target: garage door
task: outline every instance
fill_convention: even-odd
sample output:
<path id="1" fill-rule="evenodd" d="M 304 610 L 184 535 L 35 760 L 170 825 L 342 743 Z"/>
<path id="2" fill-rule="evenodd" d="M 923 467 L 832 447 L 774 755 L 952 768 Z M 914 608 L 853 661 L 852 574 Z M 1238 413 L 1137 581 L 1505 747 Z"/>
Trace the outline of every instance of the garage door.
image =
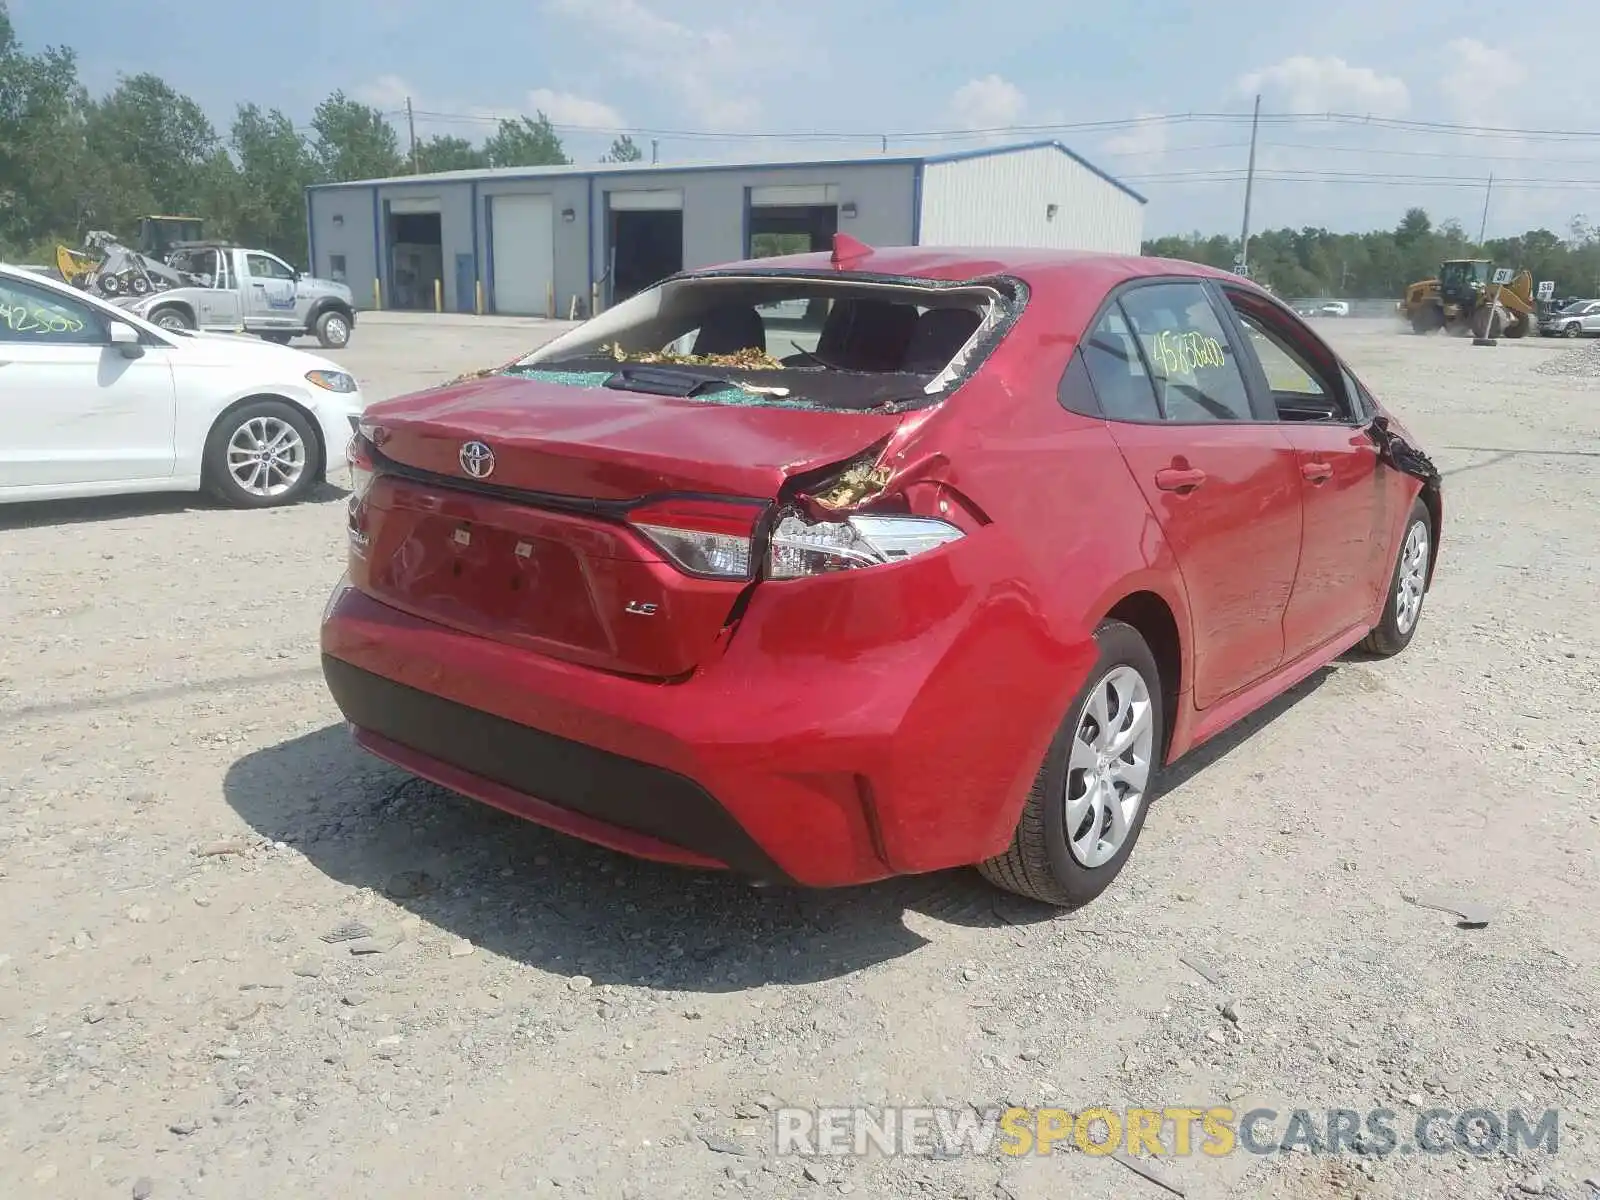
<path id="1" fill-rule="evenodd" d="M 545 315 L 548 310 L 548 291 L 553 275 L 553 208 L 551 196 L 494 196 L 491 201 L 493 250 L 492 255 L 494 310 L 500 314 Z"/>

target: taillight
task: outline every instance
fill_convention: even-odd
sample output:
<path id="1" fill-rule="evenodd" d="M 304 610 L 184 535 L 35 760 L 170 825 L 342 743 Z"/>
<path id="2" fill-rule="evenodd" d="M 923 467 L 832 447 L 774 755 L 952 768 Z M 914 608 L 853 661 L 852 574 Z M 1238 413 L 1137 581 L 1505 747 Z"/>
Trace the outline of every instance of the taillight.
<path id="1" fill-rule="evenodd" d="M 374 462 L 372 455 L 372 445 L 365 430 L 361 430 L 350 441 L 347 447 L 346 457 L 351 478 L 352 500 L 363 499 L 371 483 L 375 473 Z"/>
<path id="2" fill-rule="evenodd" d="M 351 493 L 347 506 L 347 533 L 352 554 L 364 558 L 369 544 L 369 536 L 366 531 L 366 498 L 376 473 L 371 444 L 367 430 L 363 428 L 350 441 L 346 453 L 351 481 Z"/>
<path id="3" fill-rule="evenodd" d="M 934 518 L 898 515 L 857 515 L 840 522 L 811 522 L 793 511 L 782 516 L 771 536 L 766 572 L 770 579 L 801 578 L 907 560 L 965 535 L 958 527 Z"/>
<path id="4" fill-rule="evenodd" d="M 751 577 L 751 551 L 754 527 L 766 506 L 759 504 L 685 498 L 677 498 L 635 508 L 629 513 L 628 522 L 686 573 L 702 577 L 745 580 Z"/>

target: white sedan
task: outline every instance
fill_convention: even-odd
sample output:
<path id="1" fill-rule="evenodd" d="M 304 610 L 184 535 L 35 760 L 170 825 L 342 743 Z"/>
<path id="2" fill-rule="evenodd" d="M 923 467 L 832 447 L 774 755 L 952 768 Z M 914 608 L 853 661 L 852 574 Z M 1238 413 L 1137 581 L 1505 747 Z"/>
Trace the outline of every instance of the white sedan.
<path id="1" fill-rule="evenodd" d="M 163 329 L 66 285 L 0 263 L 0 503 L 142 492 L 207 491 L 234 507 L 263 507 L 294 502 L 343 459 L 363 401 L 355 378 L 328 359 L 251 338 Z"/>

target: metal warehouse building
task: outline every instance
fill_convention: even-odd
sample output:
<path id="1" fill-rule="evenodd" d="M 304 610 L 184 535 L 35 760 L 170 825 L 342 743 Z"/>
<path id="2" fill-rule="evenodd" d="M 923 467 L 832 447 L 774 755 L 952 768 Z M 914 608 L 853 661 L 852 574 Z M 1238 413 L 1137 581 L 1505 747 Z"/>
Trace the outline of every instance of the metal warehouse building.
<path id="1" fill-rule="evenodd" d="M 612 304 L 681 269 L 779 253 L 827 249 L 837 231 L 876 245 L 1034 246 L 1139 253 L 1145 198 L 1053 140 L 941 155 L 893 156 L 817 161 L 642 165 L 638 163 L 476 170 L 312 186 L 307 193 L 311 272 L 348 283 L 363 306 L 564 317 Z"/>

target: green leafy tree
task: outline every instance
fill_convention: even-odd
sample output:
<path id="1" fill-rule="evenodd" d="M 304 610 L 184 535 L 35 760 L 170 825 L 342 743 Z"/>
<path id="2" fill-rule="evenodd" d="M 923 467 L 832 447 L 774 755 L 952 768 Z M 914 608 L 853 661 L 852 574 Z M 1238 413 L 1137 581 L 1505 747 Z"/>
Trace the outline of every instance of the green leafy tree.
<path id="1" fill-rule="evenodd" d="M 607 154 L 603 157 L 602 161 L 612 163 L 626 163 L 643 161 L 643 153 L 628 135 L 624 134 L 614 139 Z"/>
<path id="2" fill-rule="evenodd" d="M 242 243 L 275 251 L 295 263 L 303 263 L 306 255 L 304 205 L 305 188 L 318 179 L 320 163 L 290 117 L 277 109 L 263 110 L 255 104 L 240 105 L 231 129 L 230 144 L 233 158 L 215 181 L 207 214 L 225 234 Z"/>
<path id="3" fill-rule="evenodd" d="M 193 214 L 203 199 L 201 187 L 213 170 L 222 147 L 216 131 L 200 106 L 153 74 L 144 73 L 121 79 L 114 91 L 87 108 L 84 136 L 91 169 L 85 181 L 95 199 L 96 215 L 113 218 L 106 228 L 120 229 L 139 216 L 155 213 L 182 215 Z"/>
<path id="4" fill-rule="evenodd" d="M 313 134 L 312 149 L 318 163 L 322 180 L 336 182 L 394 176 L 408 171 L 409 165 L 400 152 L 397 132 L 378 109 L 351 99 L 341 91 L 336 91 L 316 108 L 311 123 Z"/>
<path id="5" fill-rule="evenodd" d="M 78 80 L 75 56 L 71 49 L 50 46 L 37 54 L 26 54 L 16 37 L 4 0 L 0 0 L 0 256 L 34 255 L 36 245 L 57 239 L 76 240 L 84 207 L 78 184 L 84 168 L 83 126 L 87 95 Z"/>
<path id="6" fill-rule="evenodd" d="M 500 121 L 496 133 L 486 141 L 484 148 L 491 167 L 524 167 L 565 164 L 569 162 L 562 143 L 545 114 L 541 111 L 533 118 L 525 117 Z"/>
<path id="7" fill-rule="evenodd" d="M 489 157 L 484 149 L 463 138 L 452 136 L 437 135 L 417 143 L 417 158 L 420 171 L 424 173 L 482 168 L 489 165 Z"/>

